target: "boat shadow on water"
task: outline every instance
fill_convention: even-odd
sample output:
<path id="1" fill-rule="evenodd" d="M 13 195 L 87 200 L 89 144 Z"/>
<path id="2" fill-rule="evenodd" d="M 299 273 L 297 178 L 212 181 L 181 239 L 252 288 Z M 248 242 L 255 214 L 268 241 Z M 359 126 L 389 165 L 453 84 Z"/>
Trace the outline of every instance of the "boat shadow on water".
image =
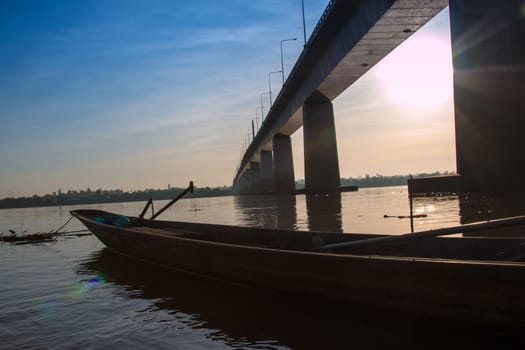
<path id="1" fill-rule="evenodd" d="M 408 314 L 382 308 L 348 304 L 343 305 L 299 298 L 250 287 L 195 276 L 129 258 L 104 248 L 79 264 L 75 271 L 82 275 L 102 275 L 106 283 L 113 285 L 129 299 L 152 300 L 153 310 L 166 311 L 171 314 L 187 314 L 187 328 L 204 328 L 212 330 L 210 337 L 235 347 L 252 348 L 263 348 L 286 347 L 302 349 L 337 348 L 371 348 L 399 346 L 406 348 L 439 348 L 450 345 L 472 348 L 477 345 L 496 347 L 500 348 L 505 345 L 514 346 L 525 343 L 521 336 L 523 329 L 484 326 L 432 317 L 415 313 Z"/>

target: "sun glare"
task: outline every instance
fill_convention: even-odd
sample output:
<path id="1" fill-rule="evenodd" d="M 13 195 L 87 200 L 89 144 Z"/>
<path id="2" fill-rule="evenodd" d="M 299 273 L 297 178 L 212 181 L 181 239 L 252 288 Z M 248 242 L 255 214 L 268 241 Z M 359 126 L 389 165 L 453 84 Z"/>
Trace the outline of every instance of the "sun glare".
<path id="1" fill-rule="evenodd" d="M 388 97 L 395 103 L 407 108 L 422 109 L 428 109 L 445 102 L 452 94 L 452 64 L 450 44 L 444 40 L 427 35 L 414 38 L 406 42 L 388 56 L 377 66 L 376 75 L 381 81 Z"/>

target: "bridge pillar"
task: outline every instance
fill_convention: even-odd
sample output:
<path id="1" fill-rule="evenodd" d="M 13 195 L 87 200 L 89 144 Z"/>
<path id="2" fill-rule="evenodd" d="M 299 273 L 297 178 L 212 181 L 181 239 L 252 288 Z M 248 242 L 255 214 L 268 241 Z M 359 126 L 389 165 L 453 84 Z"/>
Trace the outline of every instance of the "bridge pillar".
<path id="1" fill-rule="evenodd" d="M 305 175 L 305 188 L 306 192 L 329 192 L 337 190 L 340 186 L 340 178 L 335 130 L 334 114 L 332 103 L 323 95 L 316 90 L 305 103 L 303 107 L 303 125 L 304 147 Z"/>
<path id="2" fill-rule="evenodd" d="M 273 138 L 273 165 L 274 191 L 277 193 L 293 193 L 295 190 L 295 178 L 293 164 L 293 156 L 290 136 L 280 134 L 276 134 Z"/>
<path id="3" fill-rule="evenodd" d="M 261 192 L 265 193 L 273 191 L 273 161 L 272 152 L 264 150 L 260 152 L 260 158 L 261 160 L 260 165 L 261 187 Z"/>
<path id="4" fill-rule="evenodd" d="M 250 184 L 249 189 L 249 193 L 252 193 L 257 194 L 261 192 L 260 188 L 261 188 L 260 164 L 259 162 L 250 162 L 251 183 Z"/>
<path id="5" fill-rule="evenodd" d="M 244 186 L 243 193 L 246 194 L 250 194 L 252 190 L 252 174 L 251 169 L 247 169 L 244 176 Z"/>
<path id="6" fill-rule="evenodd" d="M 232 191 L 234 194 L 238 194 L 239 192 L 240 177 L 238 177 L 232 184 Z"/>
<path id="7" fill-rule="evenodd" d="M 454 76 L 454 94 L 457 172 L 469 182 L 476 182 L 481 188 L 507 183 L 509 187 L 522 183 L 525 172 L 525 138 L 523 134 L 525 126 L 525 8 L 522 1 L 502 1 L 450 0 L 450 15 Z"/>
<path id="8" fill-rule="evenodd" d="M 249 170 L 246 170 L 241 176 L 238 181 L 237 189 L 238 187 L 237 193 L 242 194 L 246 194 L 248 191 L 249 193 L 249 183 L 248 179 L 249 179 L 251 174 L 250 174 Z"/>

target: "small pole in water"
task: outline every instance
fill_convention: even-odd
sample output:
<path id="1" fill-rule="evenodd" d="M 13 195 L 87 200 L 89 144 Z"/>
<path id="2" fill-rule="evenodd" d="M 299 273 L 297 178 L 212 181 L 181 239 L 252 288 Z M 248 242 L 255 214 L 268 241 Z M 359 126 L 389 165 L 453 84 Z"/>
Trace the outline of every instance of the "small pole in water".
<path id="1" fill-rule="evenodd" d="M 408 182 L 408 194 L 409 198 L 410 216 L 410 224 L 412 234 L 414 232 L 413 215 L 413 207 L 412 188 L 412 182 L 413 178 L 412 175 L 409 175 Z"/>

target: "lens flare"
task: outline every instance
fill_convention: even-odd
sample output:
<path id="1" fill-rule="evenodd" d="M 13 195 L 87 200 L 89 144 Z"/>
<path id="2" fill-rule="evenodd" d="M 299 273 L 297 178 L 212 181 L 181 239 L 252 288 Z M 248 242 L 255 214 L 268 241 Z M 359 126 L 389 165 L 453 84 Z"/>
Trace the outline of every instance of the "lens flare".
<path id="1" fill-rule="evenodd" d="M 86 282 L 82 283 L 73 293 L 73 297 L 80 297 L 87 293 L 88 291 L 101 282 L 105 282 L 105 279 L 103 275 L 99 274 Z"/>
<path id="2" fill-rule="evenodd" d="M 46 300 L 42 300 L 38 302 L 34 305 L 35 310 L 35 314 L 38 315 L 38 320 L 45 320 L 53 317 L 60 314 L 57 310 L 61 309 L 66 305 L 68 301 L 76 299 L 83 297 L 86 293 L 98 284 L 102 282 L 103 284 L 105 281 L 105 277 L 101 274 L 100 274 L 84 282 L 74 290 L 69 297 L 57 298 Z"/>
<path id="3" fill-rule="evenodd" d="M 45 300 L 41 302 L 36 305 L 38 313 L 39 318 L 42 320 L 48 319 L 55 316 L 56 315 L 56 311 L 60 302 L 60 300 L 56 299 L 53 299 L 49 300 Z"/>

